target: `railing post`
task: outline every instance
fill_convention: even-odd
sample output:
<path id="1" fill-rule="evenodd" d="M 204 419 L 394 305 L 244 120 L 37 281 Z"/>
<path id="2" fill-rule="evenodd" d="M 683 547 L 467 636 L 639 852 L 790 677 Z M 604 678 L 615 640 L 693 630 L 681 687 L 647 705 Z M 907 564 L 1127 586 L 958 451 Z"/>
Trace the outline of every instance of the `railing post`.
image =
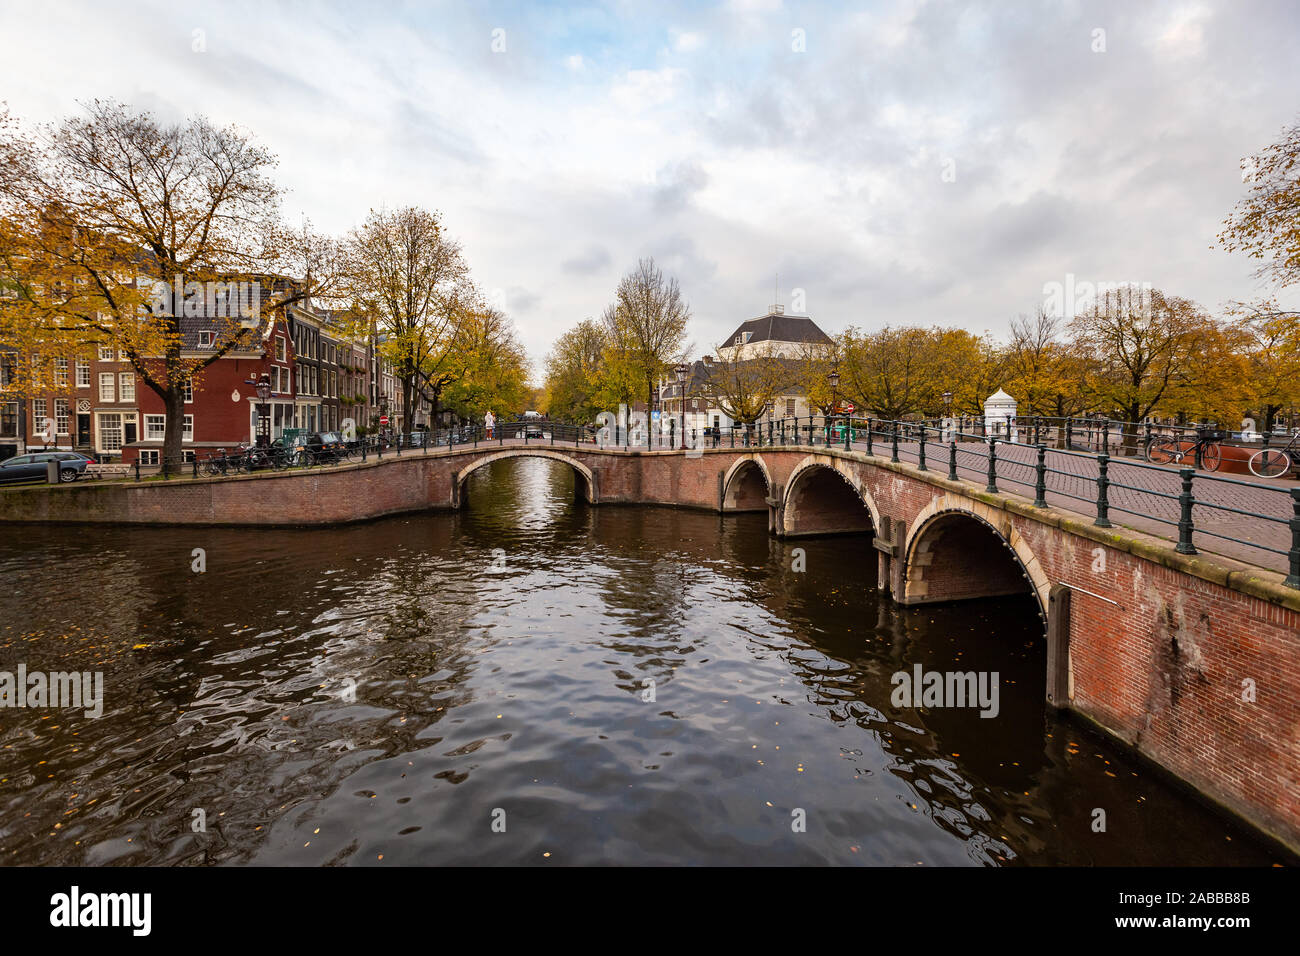
<path id="1" fill-rule="evenodd" d="M 1152 424 L 1148 416 L 1144 426 L 1145 430 L 1144 444 L 1144 448 L 1150 444 L 1152 435 Z"/>
<path id="2" fill-rule="evenodd" d="M 1099 454 L 1096 458 L 1099 470 L 1097 481 L 1098 493 L 1097 504 L 1097 517 L 1094 524 L 1100 527 L 1112 527 L 1111 523 L 1108 518 L 1108 491 L 1109 483 L 1108 472 L 1109 456 L 1105 454 Z"/>
<path id="3" fill-rule="evenodd" d="M 197 479 L 198 475 L 197 456 L 196 454 L 192 461 L 192 477 Z"/>
<path id="4" fill-rule="evenodd" d="M 140 464 L 138 456 L 135 462 L 134 461 L 135 479 L 137 482 L 141 480 L 140 473 Z"/>
<path id="5" fill-rule="evenodd" d="M 950 481 L 958 481 L 957 466 L 957 447 L 955 435 L 949 442 L 949 470 L 948 477 Z"/>
<path id="6" fill-rule="evenodd" d="M 1035 495 L 1034 506 L 1042 508 L 1048 507 L 1045 499 L 1046 487 L 1046 445 L 1042 443 L 1036 443 L 1037 451 Z"/>
<path id="7" fill-rule="evenodd" d="M 895 419 L 891 426 L 891 443 L 892 451 L 891 462 L 896 463 L 900 462 L 898 447 L 898 423 Z"/>
<path id="8" fill-rule="evenodd" d="M 923 471 L 927 471 L 926 452 L 926 425 L 922 422 L 921 429 L 921 434 L 919 450 L 919 470 Z"/>
<path id="9" fill-rule="evenodd" d="M 1101 442 L 1101 453 L 1109 455 L 1109 418 L 1102 421 Z"/>
<path id="10" fill-rule="evenodd" d="M 1193 480 L 1195 473 L 1195 469 L 1189 468 L 1180 468 L 1179 472 L 1181 479 L 1181 491 L 1179 496 L 1180 512 L 1180 518 L 1178 523 L 1179 539 L 1175 549 L 1179 554 L 1198 554 L 1193 542 L 1194 525 L 1193 520 Z"/>
<path id="11" fill-rule="evenodd" d="M 1071 450 L 1072 440 L 1072 418 L 1067 416 L 1065 423 L 1065 450 Z"/>
<path id="12" fill-rule="evenodd" d="M 1289 573 L 1284 581 L 1284 585 L 1291 588 L 1300 589 L 1300 488 L 1293 488 L 1288 489 L 1292 499 L 1293 515 L 1289 522 L 1291 533 L 1291 545 L 1289 551 Z"/>
<path id="13" fill-rule="evenodd" d="M 992 436 L 988 442 L 988 462 L 987 485 L 985 490 L 990 493 L 998 493 L 996 481 L 996 452 L 997 436 Z"/>
<path id="14" fill-rule="evenodd" d="M 1033 444 L 1038 446 L 1040 438 L 1040 417 L 1036 414 L 1033 418 Z"/>

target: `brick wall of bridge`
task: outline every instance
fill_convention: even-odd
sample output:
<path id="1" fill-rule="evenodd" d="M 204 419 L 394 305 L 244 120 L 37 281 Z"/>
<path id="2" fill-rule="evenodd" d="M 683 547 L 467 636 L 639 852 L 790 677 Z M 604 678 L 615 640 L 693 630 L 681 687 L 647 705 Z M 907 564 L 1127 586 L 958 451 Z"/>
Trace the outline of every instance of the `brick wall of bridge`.
<path id="1" fill-rule="evenodd" d="M 528 449 L 526 453 L 558 456 L 582 469 L 596 503 L 654 503 L 716 510 L 724 507 L 726 478 L 743 479 L 742 461 L 752 461 L 767 479 L 771 525 L 779 534 L 876 529 L 881 552 L 863 535 L 863 574 L 874 575 L 880 553 L 893 596 L 907 604 L 1003 593 L 1019 582 L 1036 593 L 1046 614 L 1050 589 L 1063 584 L 1073 589 L 1062 639 L 1068 639 L 1066 704 L 1220 803 L 1300 849 L 1300 600 L 1281 592 L 1272 575 L 1223 560 L 1190 559 L 1137 532 L 1095 529 L 1086 518 L 1031 508 L 1025 499 L 984 493 L 981 488 L 853 452 L 811 452 L 807 449 L 710 450 L 692 459 L 680 453 L 635 454 L 558 448 Z M 463 476 L 479 462 L 514 450 L 486 448 L 433 456 L 405 456 L 357 466 L 232 478 L 0 489 L 0 520 L 202 524 L 311 524 L 361 520 L 413 510 L 454 507 Z M 829 469 L 858 496 L 837 496 L 829 514 L 813 515 L 801 528 L 797 501 L 802 482 L 827 482 Z M 753 489 L 741 497 L 752 506 Z"/>

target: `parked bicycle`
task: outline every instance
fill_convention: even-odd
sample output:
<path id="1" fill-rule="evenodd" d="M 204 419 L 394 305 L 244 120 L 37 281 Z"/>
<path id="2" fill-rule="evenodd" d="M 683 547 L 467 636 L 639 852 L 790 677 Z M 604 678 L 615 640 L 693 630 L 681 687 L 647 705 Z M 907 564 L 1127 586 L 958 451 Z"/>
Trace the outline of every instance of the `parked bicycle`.
<path id="1" fill-rule="evenodd" d="M 1254 454 L 1248 461 L 1249 470 L 1258 477 L 1267 478 L 1274 478 L 1283 476 L 1290 472 L 1295 456 L 1300 454 L 1300 432 L 1296 432 L 1286 445 L 1279 448 L 1266 448 Z"/>
<path id="2" fill-rule="evenodd" d="M 209 456 L 204 465 L 205 473 L 210 476 L 223 476 L 246 473 L 250 470 L 244 448 L 240 448 L 232 455 L 228 455 L 225 448 L 218 448 L 216 454 Z"/>
<path id="3" fill-rule="evenodd" d="M 1220 442 L 1227 437 L 1227 433 L 1219 429 L 1199 428 L 1195 431 L 1196 439 L 1189 441 L 1185 438 L 1163 437 L 1155 437 L 1146 445 L 1145 456 L 1148 461 L 1157 464 L 1181 464 L 1190 457 L 1193 462 L 1198 462 L 1206 471 L 1213 472 L 1219 468 L 1222 458 Z"/>

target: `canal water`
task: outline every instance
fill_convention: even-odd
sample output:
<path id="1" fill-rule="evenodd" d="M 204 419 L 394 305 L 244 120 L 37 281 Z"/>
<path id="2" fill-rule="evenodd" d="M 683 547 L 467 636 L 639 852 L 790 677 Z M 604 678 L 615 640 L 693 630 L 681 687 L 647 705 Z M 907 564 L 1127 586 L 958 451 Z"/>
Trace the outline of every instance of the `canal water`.
<path id="1" fill-rule="evenodd" d="M 1045 713 L 1042 624 L 1027 598 L 901 610 L 876 596 L 874 552 L 860 537 L 775 541 L 760 516 L 576 504 L 567 467 L 530 458 L 496 463 L 472 475 L 466 510 L 395 518 L 340 529 L 271 531 L 5 527 L 0 545 L 0 670 L 102 672 L 103 715 L 65 709 L 0 709 L 0 860 L 7 864 L 537 864 L 952 865 L 1265 864 L 1290 861 L 1103 742 Z M 977 708 L 893 706 L 891 674 L 922 669 L 998 672 L 998 716 L 984 719 Z"/>

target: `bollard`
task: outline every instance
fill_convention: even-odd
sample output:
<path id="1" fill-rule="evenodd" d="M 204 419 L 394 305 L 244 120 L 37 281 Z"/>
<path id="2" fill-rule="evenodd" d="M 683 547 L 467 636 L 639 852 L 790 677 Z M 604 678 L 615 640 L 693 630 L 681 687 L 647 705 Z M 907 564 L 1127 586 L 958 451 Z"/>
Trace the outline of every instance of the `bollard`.
<path id="1" fill-rule="evenodd" d="M 957 446 L 955 437 L 950 440 L 949 447 L 949 472 L 948 477 L 950 481 L 958 481 L 957 466 Z"/>
<path id="2" fill-rule="evenodd" d="M 891 442 L 892 452 L 891 461 L 896 464 L 900 461 L 898 449 L 898 422 L 894 420 L 891 424 Z"/>
<path id="3" fill-rule="evenodd" d="M 192 460 L 192 477 L 197 479 L 198 475 L 197 455 Z"/>
<path id="4" fill-rule="evenodd" d="M 1180 512 L 1180 518 L 1178 523 L 1179 539 L 1175 549 L 1177 553 L 1192 555 L 1198 553 L 1194 546 L 1192 538 L 1194 530 L 1192 509 L 1194 501 L 1193 494 L 1193 480 L 1196 470 L 1192 468 L 1180 468 L 1179 472 L 1182 480 L 1181 492 L 1179 496 Z"/>
<path id="5" fill-rule="evenodd" d="M 1046 445 L 1042 443 L 1037 443 L 1036 481 L 1034 507 L 1047 508 L 1047 503 L 1045 499 L 1046 487 L 1046 465 L 1045 461 L 1046 451 Z"/>
<path id="6" fill-rule="evenodd" d="M 921 430 L 919 453 L 919 471 L 927 471 L 926 452 L 926 426 L 922 423 Z"/>
<path id="7" fill-rule="evenodd" d="M 1109 456 L 1105 454 L 1099 454 L 1096 458 L 1099 470 L 1097 481 L 1098 492 L 1097 505 L 1097 517 L 1094 524 L 1100 527 L 1112 527 L 1108 517 L 1108 489 L 1109 485 L 1108 470 Z"/>
<path id="8" fill-rule="evenodd" d="M 1065 441 L 1065 450 L 1070 450 L 1072 443 L 1072 418 L 1068 417 L 1066 418 Z"/>
<path id="9" fill-rule="evenodd" d="M 1289 573 L 1283 585 L 1300 590 L 1300 488 L 1291 488 L 1289 491 L 1292 499 L 1293 515 L 1289 522 L 1291 533 L 1291 545 L 1289 551 Z"/>
<path id="10" fill-rule="evenodd" d="M 869 416 L 866 420 L 866 453 L 873 456 L 873 419 Z"/>
<path id="11" fill-rule="evenodd" d="M 134 463 L 135 475 L 135 479 L 137 482 L 141 480 L 140 471 L 140 463 L 138 457 Z"/>
<path id="12" fill-rule="evenodd" d="M 845 420 L 844 433 L 845 438 L 844 443 L 844 451 L 851 451 L 851 417 L 846 416 Z"/>
<path id="13" fill-rule="evenodd" d="M 988 470 L 986 491 L 990 493 L 998 493 L 996 481 L 996 449 L 997 439 L 995 435 L 988 441 Z"/>

